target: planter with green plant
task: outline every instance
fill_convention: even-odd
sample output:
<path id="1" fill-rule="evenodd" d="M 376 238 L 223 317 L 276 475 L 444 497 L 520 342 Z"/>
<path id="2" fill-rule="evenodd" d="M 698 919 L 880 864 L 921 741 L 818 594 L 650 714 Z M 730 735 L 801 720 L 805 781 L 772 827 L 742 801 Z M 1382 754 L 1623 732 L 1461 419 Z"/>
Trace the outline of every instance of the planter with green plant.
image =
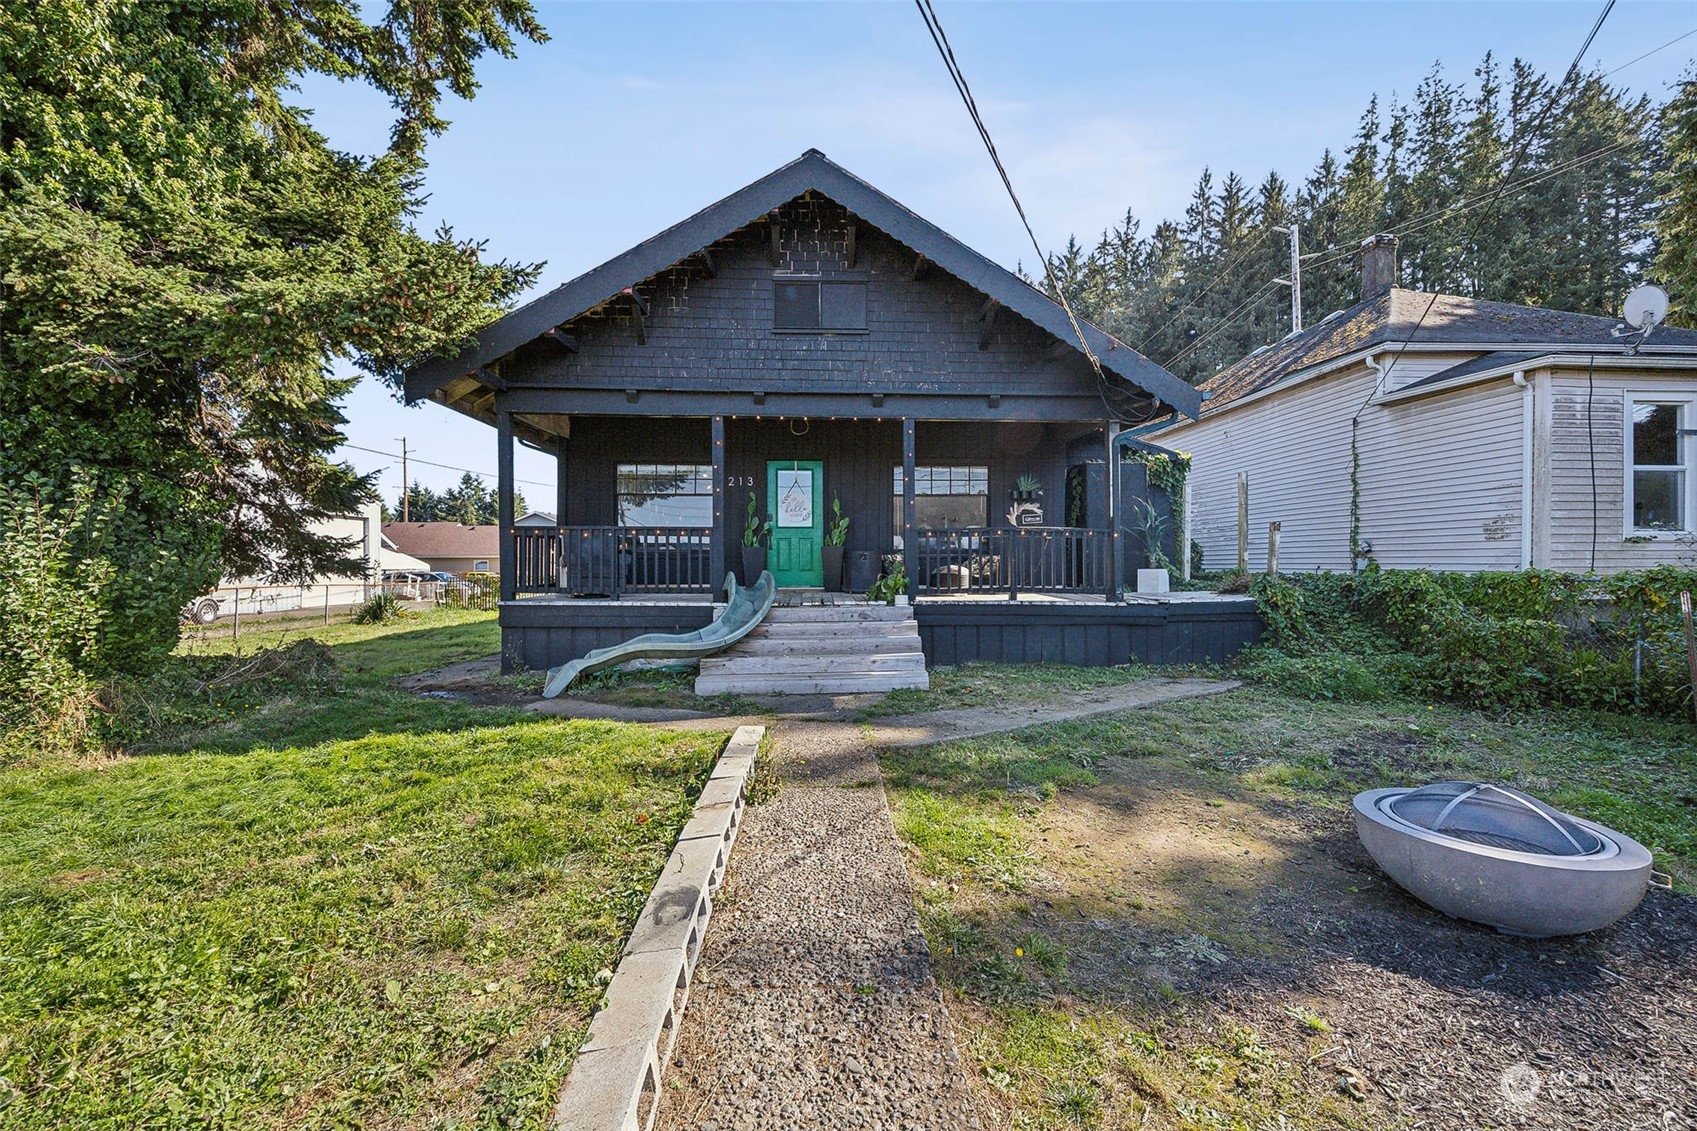
<path id="1" fill-rule="evenodd" d="M 821 556 L 824 590 L 833 592 L 842 590 L 844 549 L 851 520 L 841 512 L 840 497 L 833 496 L 830 519 L 826 530 Z"/>
<path id="2" fill-rule="evenodd" d="M 1146 498 L 1133 500 L 1130 507 L 1130 524 L 1141 537 L 1148 567 L 1137 570 L 1137 591 L 1141 593 L 1166 593 L 1170 587 L 1172 564 L 1165 551 L 1165 543 L 1172 528 L 1171 518 L 1160 512 L 1151 500 Z"/>
<path id="3" fill-rule="evenodd" d="M 1008 513 L 1009 524 L 1013 526 L 1042 526 L 1044 521 L 1042 484 L 1038 477 L 1030 474 L 1022 474 L 1016 480 L 1009 496 L 1013 501 Z"/>
<path id="4" fill-rule="evenodd" d="M 749 491 L 745 524 L 742 539 L 741 560 L 743 575 L 741 579 L 744 585 L 753 586 L 767 569 L 768 545 L 773 523 L 770 517 L 761 518 L 756 493 Z"/>
<path id="5" fill-rule="evenodd" d="M 900 604 L 907 604 L 908 579 L 905 572 L 905 565 L 899 557 L 892 555 L 886 559 L 885 572 L 876 580 L 868 591 L 867 596 L 870 601 L 880 601 L 889 605 Z"/>

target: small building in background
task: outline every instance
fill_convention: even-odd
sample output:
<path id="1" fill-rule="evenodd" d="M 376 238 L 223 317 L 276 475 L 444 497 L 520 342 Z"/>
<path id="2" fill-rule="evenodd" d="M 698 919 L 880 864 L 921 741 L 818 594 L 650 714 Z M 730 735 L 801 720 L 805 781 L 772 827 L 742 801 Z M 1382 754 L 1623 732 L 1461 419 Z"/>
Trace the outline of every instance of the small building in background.
<path id="1" fill-rule="evenodd" d="M 462 575 L 468 572 L 496 572 L 499 564 L 499 528 L 494 524 L 472 525 L 450 522 L 390 522 L 382 526 L 382 532 L 400 552 L 422 561 L 430 571 L 443 571 Z"/>
<path id="2" fill-rule="evenodd" d="M 1279 522 L 1281 570 L 1348 570 L 1371 559 L 1384 567 L 1466 571 L 1536 568 L 1605 573 L 1697 558 L 1697 331 L 1659 326 L 1646 340 L 1618 335 L 1615 319 L 1397 288 L 1396 238 L 1381 235 L 1362 246 L 1362 301 L 1233 364 L 1206 382 L 1202 416 L 1145 431 L 1149 440 L 1190 453 L 1190 529 L 1207 569 L 1229 569 L 1237 563 L 1240 474 L 1247 477 L 1249 568 L 1266 569 L 1269 523 Z"/>

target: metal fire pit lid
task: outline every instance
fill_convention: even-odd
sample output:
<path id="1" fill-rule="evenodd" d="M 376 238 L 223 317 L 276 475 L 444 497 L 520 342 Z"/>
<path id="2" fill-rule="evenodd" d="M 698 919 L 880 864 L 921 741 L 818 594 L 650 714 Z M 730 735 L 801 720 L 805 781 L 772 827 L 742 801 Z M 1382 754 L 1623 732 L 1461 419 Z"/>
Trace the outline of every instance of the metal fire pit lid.
<path id="1" fill-rule="evenodd" d="M 1569 857 L 1589 856 L 1604 849 L 1602 840 L 1569 817 L 1522 792 L 1506 786 L 1467 782 L 1442 782 L 1387 798 L 1385 808 L 1397 819 L 1444 836 L 1514 851 Z"/>

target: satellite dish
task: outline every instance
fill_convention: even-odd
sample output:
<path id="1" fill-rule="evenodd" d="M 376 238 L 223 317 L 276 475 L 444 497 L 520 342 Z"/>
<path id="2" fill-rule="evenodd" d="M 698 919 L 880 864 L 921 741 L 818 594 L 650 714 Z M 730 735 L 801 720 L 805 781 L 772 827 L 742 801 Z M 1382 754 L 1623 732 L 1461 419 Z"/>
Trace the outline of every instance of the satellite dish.
<path id="1" fill-rule="evenodd" d="M 1669 297 L 1663 289 L 1653 284 L 1640 284 L 1626 296 L 1623 306 L 1623 316 L 1625 321 L 1639 330 L 1649 331 L 1662 322 L 1669 308 Z"/>

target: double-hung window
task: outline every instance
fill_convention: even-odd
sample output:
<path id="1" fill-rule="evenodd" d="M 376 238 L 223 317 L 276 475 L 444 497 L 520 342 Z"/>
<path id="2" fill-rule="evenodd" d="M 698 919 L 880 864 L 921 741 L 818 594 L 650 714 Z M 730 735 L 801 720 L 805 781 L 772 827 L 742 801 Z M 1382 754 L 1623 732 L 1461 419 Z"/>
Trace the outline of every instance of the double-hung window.
<path id="1" fill-rule="evenodd" d="M 1643 396 L 1629 399 L 1627 489 L 1628 534 L 1650 534 L 1691 530 L 1691 502 L 1693 401 L 1686 399 Z"/>

